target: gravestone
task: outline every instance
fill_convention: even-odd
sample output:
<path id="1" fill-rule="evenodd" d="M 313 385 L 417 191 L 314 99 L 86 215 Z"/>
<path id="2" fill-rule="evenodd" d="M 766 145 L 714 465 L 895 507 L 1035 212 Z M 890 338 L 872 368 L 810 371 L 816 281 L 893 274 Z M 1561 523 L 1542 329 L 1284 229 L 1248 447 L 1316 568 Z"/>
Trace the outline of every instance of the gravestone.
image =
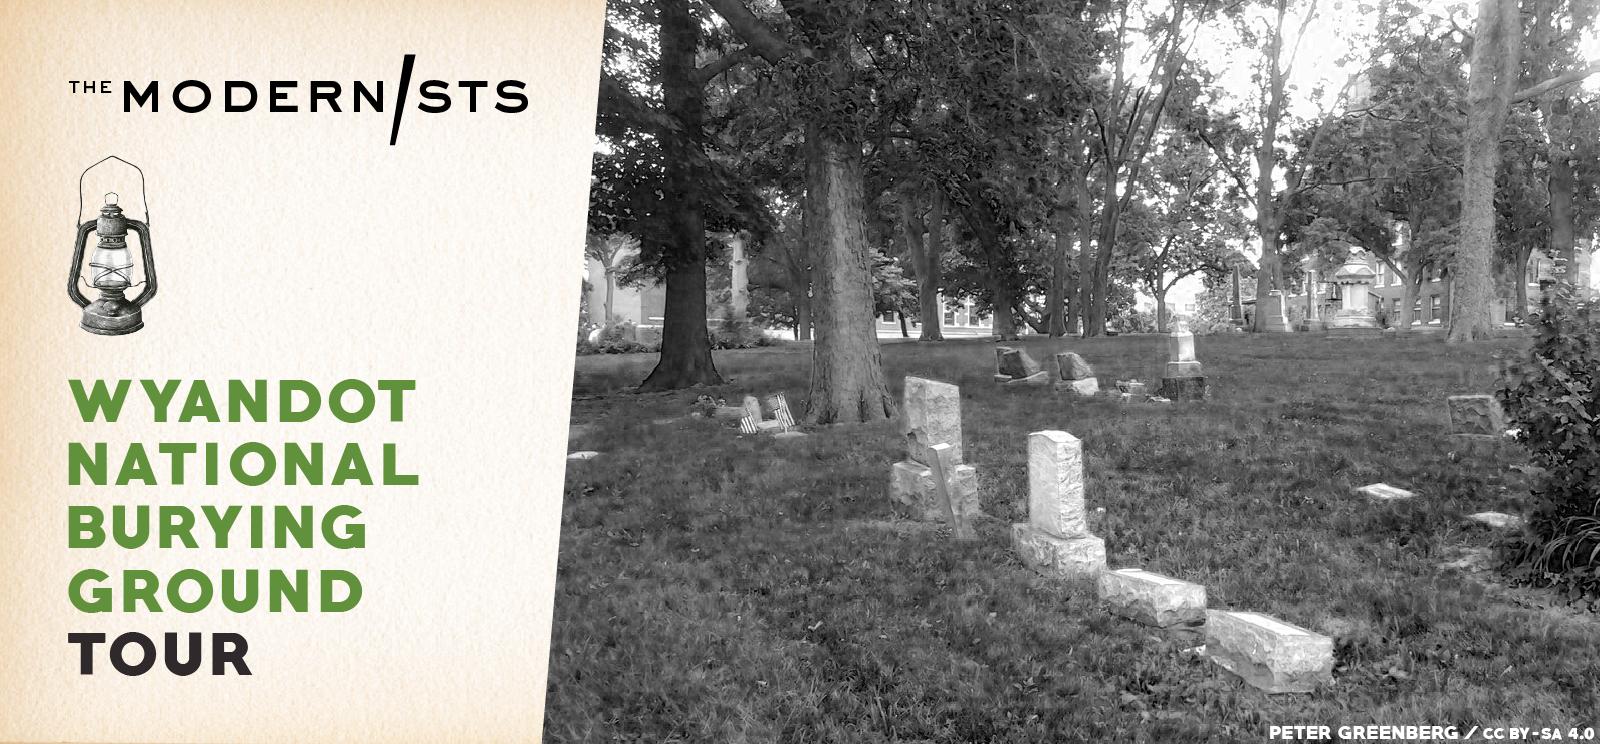
<path id="1" fill-rule="evenodd" d="M 1525 524 L 1525 520 L 1518 515 L 1489 511 L 1472 514 L 1465 517 L 1466 521 L 1487 526 L 1493 529 L 1510 530 L 1520 530 Z"/>
<path id="2" fill-rule="evenodd" d="M 996 347 L 996 368 L 995 381 L 1002 383 L 1043 384 L 1048 381 L 1048 375 L 1041 370 L 1040 366 L 1023 348 L 1003 347 Z"/>
<path id="3" fill-rule="evenodd" d="M 1085 509 L 1081 442 L 1070 434 L 1060 431 L 1042 431 L 1029 434 L 1029 522 L 1012 525 L 1012 543 L 1025 564 L 1047 576 L 1070 579 L 1095 578 L 1105 567 L 1104 541 L 1088 532 Z"/>
<path id="4" fill-rule="evenodd" d="M 1497 439 L 1503 437 L 1506 429 L 1504 414 L 1497 400 L 1491 395 L 1464 395 L 1447 397 L 1447 403 L 1451 435 Z"/>
<path id="5" fill-rule="evenodd" d="M 927 521 L 942 521 L 947 518 L 946 491 L 951 509 L 969 517 L 978 514 L 980 509 L 975 468 L 964 464 L 960 410 L 960 391 L 956 385 L 908 376 L 905 380 L 899 429 L 907 445 L 907 459 L 893 464 L 889 488 L 890 498 L 910 508 L 913 517 Z M 945 461 L 939 463 L 932 448 L 940 443 L 950 445 Z M 945 483 L 941 484 L 933 469 L 933 464 L 944 464 Z"/>
<path id="6" fill-rule="evenodd" d="M 748 434 L 765 433 L 780 433 L 787 432 L 795 425 L 783 392 L 768 397 L 768 406 L 773 409 L 774 419 L 765 419 L 761 404 L 755 396 L 748 395 L 744 396 L 742 408 L 743 414 L 739 421 L 742 433 Z"/>
<path id="7" fill-rule="evenodd" d="M 1399 500 L 1411 498 L 1415 496 L 1413 492 L 1383 483 L 1377 483 L 1358 488 L 1357 491 L 1362 494 L 1380 500 Z"/>
<path id="8" fill-rule="evenodd" d="M 1202 400 L 1209 396 L 1207 380 L 1195 355 L 1193 334 L 1183 326 L 1168 335 L 1169 358 L 1158 395 L 1169 400 Z"/>
<path id="9" fill-rule="evenodd" d="M 1054 390 L 1065 391 L 1079 396 L 1088 397 L 1096 395 L 1099 391 L 1098 382 L 1091 367 L 1080 355 L 1070 352 L 1062 352 L 1054 356 L 1057 373 Z"/>
<path id="10" fill-rule="evenodd" d="M 1258 613 L 1211 610 L 1206 613 L 1206 653 L 1215 663 L 1240 677 L 1249 684 L 1270 694 L 1312 692 L 1319 684 L 1332 681 L 1333 655 L 1333 639 Z"/>
<path id="11" fill-rule="evenodd" d="M 1282 333 L 1293 332 L 1287 317 L 1285 299 L 1281 290 L 1271 290 L 1266 298 L 1258 302 L 1258 312 L 1263 313 L 1262 332 Z"/>
<path id="12" fill-rule="evenodd" d="M 1097 584 L 1097 594 L 1113 613 L 1156 627 L 1169 627 L 1174 625 L 1203 623 L 1206 617 L 1206 591 L 1204 586 L 1142 570 L 1130 568 L 1100 573 Z"/>

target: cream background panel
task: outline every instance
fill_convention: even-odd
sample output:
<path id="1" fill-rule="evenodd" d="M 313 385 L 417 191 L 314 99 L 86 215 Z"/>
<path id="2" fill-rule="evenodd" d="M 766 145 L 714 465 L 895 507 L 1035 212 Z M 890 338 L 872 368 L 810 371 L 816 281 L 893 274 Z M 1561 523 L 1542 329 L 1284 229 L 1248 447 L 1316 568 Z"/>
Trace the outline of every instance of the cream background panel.
<path id="1" fill-rule="evenodd" d="M 0 6 L 0 111 L 6 276 L 0 477 L 0 741 L 431 741 L 536 739 L 542 717 L 577 294 L 603 12 L 600 0 L 473 3 L 362 2 L 331 10 L 318 3 L 16 3 Z M 387 488 L 184 487 L 70 488 L 65 483 L 67 441 L 111 442 L 239 441 L 398 444 L 402 470 L 420 474 L 421 486 Z M 416 379 L 403 423 L 157 424 L 136 404 L 118 425 L 79 422 L 66 381 L 70 378 L 305 378 L 326 385 L 348 377 Z M 65 526 L 68 503 L 309 503 L 321 507 L 348 502 L 362 507 L 369 536 L 366 550 L 67 550 Z M 80 170 L 111 153 L 145 168 L 160 289 L 135 335 L 107 338 L 84 333 L 65 290 Z M 82 614 L 67 602 L 68 579 L 85 567 L 151 569 L 163 576 L 181 568 L 346 568 L 363 581 L 363 602 L 348 614 Z M 80 676 L 67 632 L 184 631 L 191 629 L 245 634 L 253 677 L 171 676 L 161 667 L 134 679 L 111 671 L 100 646 L 95 676 Z M 182 114 L 165 102 L 159 114 L 121 111 L 120 80 L 160 80 L 165 90 L 187 78 L 204 79 L 219 97 L 224 79 L 250 80 L 264 96 L 255 112 Z M 275 80 L 385 81 L 384 113 L 266 113 L 265 82 Z M 522 114 L 466 113 L 463 98 L 442 115 L 416 111 L 417 85 L 427 79 L 525 80 L 531 107 Z M 387 143 L 403 54 L 418 54 L 398 147 Z M 90 215 L 108 187 L 139 218 L 138 192 L 97 169 L 84 189 Z M 73 95 L 70 80 L 113 80 L 113 95 Z"/>

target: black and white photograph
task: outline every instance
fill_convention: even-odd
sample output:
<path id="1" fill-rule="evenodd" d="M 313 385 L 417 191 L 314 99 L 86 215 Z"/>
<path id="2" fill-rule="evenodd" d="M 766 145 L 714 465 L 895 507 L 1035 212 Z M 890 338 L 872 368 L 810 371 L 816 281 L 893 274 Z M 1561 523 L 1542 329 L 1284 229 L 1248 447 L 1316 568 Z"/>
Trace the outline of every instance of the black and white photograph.
<path id="1" fill-rule="evenodd" d="M 580 284 L 576 349 L 543 735 L 550 742 L 878 742 L 1595 741 L 1600 731 L 1600 433 L 1600 1 L 1585 0 L 614 0 L 607 4 L 583 263 L 567 281 Z"/>

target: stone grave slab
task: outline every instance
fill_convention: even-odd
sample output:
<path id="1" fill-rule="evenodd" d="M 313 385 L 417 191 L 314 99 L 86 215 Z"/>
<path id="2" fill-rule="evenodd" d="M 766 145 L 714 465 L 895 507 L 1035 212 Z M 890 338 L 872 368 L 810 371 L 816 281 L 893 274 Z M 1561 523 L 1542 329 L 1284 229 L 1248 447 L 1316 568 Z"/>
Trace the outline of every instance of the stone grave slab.
<path id="1" fill-rule="evenodd" d="M 1357 488 L 1358 493 L 1380 500 L 1395 500 L 1408 499 L 1414 497 L 1415 493 L 1384 483 L 1377 483 Z"/>
<path id="2" fill-rule="evenodd" d="M 946 514 L 936 478 L 931 467 L 918 462 L 902 461 L 892 465 L 889 494 L 893 500 L 906 506 L 914 518 L 925 521 L 941 522 L 946 520 Z M 948 471 L 952 506 L 967 515 L 978 515 L 981 509 L 975 468 L 969 465 L 957 465 Z"/>
<path id="3" fill-rule="evenodd" d="M 1049 534 L 1028 524 L 1012 524 L 1012 543 L 1023 563 L 1044 575 L 1064 579 L 1094 579 L 1106 567 L 1104 540 L 1089 534 L 1076 537 L 1062 537 Z"/>
<path id="4" fill-rule="evenodd" d="M 1196 624 L 1205 622 L 1207 597 L 1204 586 L 1136 568 L 1106 571 L 1100 574 L 1097 583 L 1097 592 L 1100 599 L 1113 613 L 1145 624 L 1163 628 L 1181 624 Z"/>
<path id="5" fill-rule="evenodd" d="M 1209 610 L 1206 621 L 1206 653 L 1214 662 L 1243 679 L 1247 683 L 1270 694 L 1313 692 L 1318 685 L 1332 681 L 1333 655 L 1333 639 L 1259 613 Z"/>
<path id="6" fill-rule="evenodd" d="M 1004 375 L 1013 379 L 1027 378 L 1042 371 L 1039 364 L 1029 356 L 1025 349 L 1002 346 L 996 348 L 996 375 Z"/>
<path id="7" fill-rule="evenodd" d="M 1463 395 L 1447 397 L 1447 403 L 1451 433 L 1457 435 L 1467 435 L 1497 438 L 1503 437 L 1506 429 L 1504 414 L 1497 400 L 1491 395 Z"/>

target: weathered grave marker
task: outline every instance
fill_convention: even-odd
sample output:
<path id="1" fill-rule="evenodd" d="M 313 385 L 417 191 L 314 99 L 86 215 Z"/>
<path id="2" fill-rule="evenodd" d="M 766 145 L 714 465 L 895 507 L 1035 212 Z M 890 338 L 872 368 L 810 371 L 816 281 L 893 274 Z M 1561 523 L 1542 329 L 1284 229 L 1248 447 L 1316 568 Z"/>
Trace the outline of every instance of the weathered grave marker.
<path id="1" fill-rule="evenodd" d="M 1062 352 L 1054 356 L 1057 372 L 1057 378 L 1054 384 L 1054 389 L 1071 393 L 1079 396 L 1088 397 L 1096 395 L 1099 391 L 1098 381 L 1090 365 L 1078 354 L 1071 352 Z"/>
<path id="2" fill-rule="evenodd" d="M 1131 568 L 1102 572 L 1098 578 L 1097 591 L 1099 597 L 1113 613 L 1156 627 L 1168 627 L 1180 624 L 1197 624 L 1205 621 L 1207 597 L 1205 586 L 1138 569 Z"/>
<path id="3" fill-rule="evenodd" d="M 1521 516 L 1499 512 L 1488 511 L 1468 515 L 1464 520 L 1485 525 L 1493 529 L 1514 530 L 1521 529 L 1526 522 Z"/>
<path id="4" fill-rule="evenodd" d="M 1447 403 L 1451 435 L 1466 437 L 1480 437 L 1486 439 L 1498 439 L 1504 436 L 1506 428 L 1504 414 L 1497 400 L 1491 395 L 1464 395 L 1447 397 Z"/>
<path id="5" fill-rule="evenodd" d="M 1331 681 L 1333 664 L 1333 642 L 1330 638 L 1258 613 L 1210 610 L 1206 618 L 1206 651 L 1215 663 L 1238 676 L 1251 685 L 1271 694 L 1313 691 L 1318 684 Z"/>
<path id="6" fill-rule="evenodd" d="M 955 469 L 953 445 L 945 443 L 933 445 L 930 449 L 931 459 L 929 463 L 946 517 L 957 540 L 968 541 L 976 538 L 969 515 L 964 512 L 969 500 L 957 497 L 952 488 L 949 473 Z"/>
<path id="7" fill-rule="evenodd" d="M 1415 493 L 1384 483 L 1377 483 L 1357 488 L 1358 493 L 1381 500 L 1400 500 L 1414 497 Z"/>
<path id="8" fill-rule="evenodd" d="M 996 369 L 995 380 L 1000 383 L 1043 384 L 1048 381 L 1048 374 L 1042 371 L 1039 364 L 1029 355 L 1025 349 L 1001 346 L 996 348 Z"/>
<path id="9" fill-rule="evenodd" d="M 1160 397 L 1172 400 L 1200 400 L 1206 398 L 1209 392 L 1206 378 L 1195 356 L 1193 334 L 1181 325 L 1168 336 L 1169 359 L 1159 392 Z"/>
<path id="10" fill-rule="evenodd" d="M 794 422 L 783 393 L 778 393 L 768 397 L 768 406 L 774 410 L 774 418 L 766 420 L 760 403 L 755 396 L 748 395 L 744 397 L 740 422 L 741 432 L 748 434 L 753 434 L 765 432 L 777 433 L 788 432 Z"/>
<path id="11" fill-rule="evenodd" d="M 1046 575 L 1072 579 L 1094 577 L 1106 567 L 1104 541 L 1088 532 L 1085 513 L 1081 442 L 1070 434 L 1060 431 L 1042 431 L 1029 434 L 1029 522 L 1014 524 L 1012 528 L 1013 544 L 1024 563 Z"/>
<path id="12" fill-rule="evenodd" d="M 947 496 L 955 512 L 969 517 L 978 514 L 980 509 L 975 468 L 961 463 L 963 459 L 959 388 L 955 385 L 914 377 L 906 377 L 899 425 L 907 447 L 907 459 L 892 465 L 889 492 L 892 499 L 909 507 L 914 517 L 926 521 L 940 521 L 948 518 L 944 505 Z M 932 446 L 939 444 L 948 444 L 947 459 L 942 461 L 946 477 L 939 479 L 931 466 L 937 461 Z"/>

